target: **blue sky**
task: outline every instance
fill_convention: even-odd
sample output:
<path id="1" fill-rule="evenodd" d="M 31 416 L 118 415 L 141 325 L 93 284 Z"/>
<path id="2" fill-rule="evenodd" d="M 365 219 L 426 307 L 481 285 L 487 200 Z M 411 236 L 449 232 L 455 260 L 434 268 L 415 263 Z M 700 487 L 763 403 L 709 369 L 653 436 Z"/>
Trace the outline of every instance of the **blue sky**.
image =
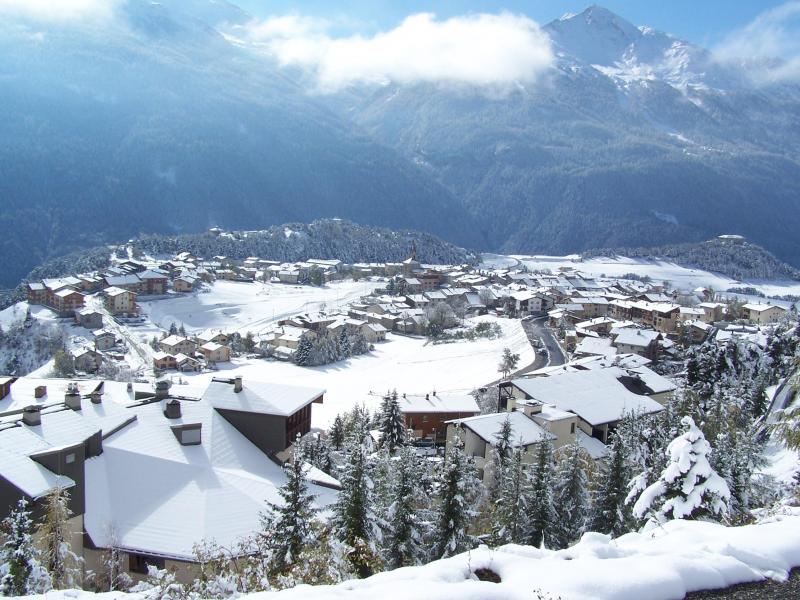
<path id="1" fill-rule="evenodd" d="M 441 18 L 473 12 L 499 12 L 505 10 L 526 15 L 543 24 L 568 12 L 580 12 L 591 3 L 584 1 L 544 0 L 444 0 L 436 2 L 412 0 L 230 0 L 255 15 L 261 17 L 289 14 L 323 17 L 352 24 L 353 28 L 364 34 L 395 27 L 406 15 L 419 12 L 434 12 Z M 784 0 L 607 0 L 599 4 L 621 15 L 636 25 L 648 25 L 705 46 L 715 45 L 729 32 L 747 25 L 760 13 L 785 3 Z"/>

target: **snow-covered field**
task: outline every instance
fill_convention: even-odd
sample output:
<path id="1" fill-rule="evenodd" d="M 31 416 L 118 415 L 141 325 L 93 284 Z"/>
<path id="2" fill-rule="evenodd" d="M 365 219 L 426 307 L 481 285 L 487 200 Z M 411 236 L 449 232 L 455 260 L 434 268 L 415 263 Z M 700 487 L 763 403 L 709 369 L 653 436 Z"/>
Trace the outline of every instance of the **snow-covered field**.
<path id="1" fill-rule="evenodd" d="M 542 255 L 530 256 L 516 255 L 512 256 L 492 255 L 484 255 L 484 266 L 496 268 L 512 268 L 523 264 L 532 270 L 550 270 L 555 273 L 561 268 L 571 268 L 591 276 L 613 278 L 632 273 L 642 276 L 649 276 L 654 282 L 669 281 L 672 287 L 689 290 L 699 287 L 711 287 L 717 291 L 724 291 L 732 287 L 754 287 L 768 296 L 779 296 L 789 294 L 800 295 L 800 281 L 751 281 L 741 282 L 719 274 L 697 269 L 684 267 L 674 263 L 622 257 L 581 260 L 579 255 L 557 256 L 546 256 Z"/>
<path id="2" fill-rule="evenodd" d="M 529 600 L 538 598 L 572 600 L 678 600 L 688 592 L 768 579 L 785 580 L 790 569 L 800 565 L 800 516 L 785 515 L 763 524 L 727 528 L 717 524 L 695 521 L 671 521 L 662 528 L 647 534 L 632 533 L 612 541 L 602 534 L 588 533 L 574 547 L 560 551 L 542 550 L 526 546 L 508 545 L 492 550 L 485 547 L 419 567 L 409 567 L 333 586 L 301 586 L 279 592 L 268 592 L 245 597 L 265 599 L 330 600 L 337 599 L 358 600 L 423 598 L 433 600 Z M 114 593 L 97 595 L 81 592 L 53 592 L 46 598 L 144 598 L 140 595 Z M 477 569 L 490 569 L 502 578 L 499 583 L 478 580 L 474 573 Z"/>
<path id="3" fill-rule="evenodd" d="M 237 331 L 258 333 L 276 320 L 302 313 L 345 308 L 348 304 L 369 293 L 381 284 L 366 280 L 356 281 L 348 280 L 330 283 L 323 288 L 256 282 L 249 283 L 243 282 L 217 281 L 212 284 L 209 290 L 194 294 L 178 295 L 170 298 L 139 302 L 142 309 L 150 318 L 152 322 L 166 329 L 172 323 L 183 324 L 189 333 L 207 329 L 221 329 L 227 332 Z"/>
<path id="4" fill-rule="evenodd" d="M 363 402 L 373 410 L 379 406 L 382 394 L 395 388 L 400 393 L 425 394 L 435 390 L 441 393 L 467 393 L 499 378 L 497 368 L 504 346 L 521 355 L 519 367 L 526 366 L 534 361 L 535 355 L 518 320 L 502 319 L 485 316 L 474 321 L 486 320 L 497 322 L 503 330 L 503 336 L 493 340 L 464 341 L 450 344 L 428 345 L 424 339 L 389 334 L 386 341 L 375 345 L 375 350 L 368 354 L 321 367 L 299 367 L 294 364 L 260 359 L 237 359 L 231 363 L 220 365 L 219 376 L 243 375 L 245 382 L 249 379 L 287 383 L 323 388 L 327 390 L 323 405 L 314 405 L 312 412 L 312 426 L 325 428 L 337 414 Z M 200 378 L 211 379 L 211 374 L 180 374 L 181 378 L 192 380 Z"/>

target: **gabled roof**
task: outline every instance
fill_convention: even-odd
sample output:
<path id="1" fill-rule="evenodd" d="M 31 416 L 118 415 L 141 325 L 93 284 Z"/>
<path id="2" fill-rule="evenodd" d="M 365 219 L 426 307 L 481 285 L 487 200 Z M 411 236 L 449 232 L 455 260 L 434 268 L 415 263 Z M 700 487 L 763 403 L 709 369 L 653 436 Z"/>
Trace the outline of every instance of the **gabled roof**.
<path id="1" fill-rule="evenodd" d="M 458 424 L 469 429 L 490 445 L 494 445 L 497 441 L 497 435 L 506 419 L 510 421 L 512 432 L 511 438 L 513 447 L 524 447 L 547 440 L 553 440 L 557 438 L 539 425 L 532 419 L 521 412 L 512 412 L 510 413 L 498 413 L 478 416 L 450 421 L 449 423 Z"/>
<path id="2" fill-rule="evenodd" d="M 203 396 L 203 400 L 207 402 L 216 409 L 222 409 L 282 416 L 289 416 L 309 404 L 322 397 L 326 393 L 324 389 L 294 386 L 248 380 L 243 382 L 243 388 L 239 393 L 234 392 L 234 385 L 227 380 L 213 379 Z"/>
<path id="3" fill-rule="evenodd" d="M 426 396 L 414 395 L 404 395 L 398 398 L 400 410 L 404 413 L 459 413 L 468 412 L 479 413 L 480 409 L 474 397 L 468 394 L 459 394 L 461 395 L 449 394 L 444 395 L 438 394 L 430 394 Z"/>
<path id="4" fill-rule="evenodd" d="M 631 393 L 620 380 L 621 377 L 630 377 L 626 370 L 616 367 L 599 369 L 580 371 L 556 371 L 548 376 L 512 380 L 512 384 L 532 398 L 546 404 L 551 404 L 562 410 L 576 413 L 582 419 L 593 426 L 619 421 L 629 412 L 641 412 L 645 414 L 660 412 L 664 408 L 650 397 Z"/>

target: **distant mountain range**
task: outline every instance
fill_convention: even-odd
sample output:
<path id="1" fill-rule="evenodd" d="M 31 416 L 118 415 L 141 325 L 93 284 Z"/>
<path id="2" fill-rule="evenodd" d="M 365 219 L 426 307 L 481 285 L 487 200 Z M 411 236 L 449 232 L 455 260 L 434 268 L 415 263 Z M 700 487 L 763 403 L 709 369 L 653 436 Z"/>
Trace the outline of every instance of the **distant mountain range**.
<path id="1" fill-rule="evenodd" d="M 798 267 L 800 259 L 800 88 L 791 84 L 757 87 L 736 69 L 716 63 L 708 51 L 660 32 L 638 27 L 598 6 L 546 25 L 557 60 L 543 85 L 518 86 L 506 95 L 490 96 L 479 89 L 426 84 L 353 87 L 338 95 L 309 95 L 301 75 L 229 41 L 215 25 L 247 21 L 248 15 L 231 4 L 212 0 L 127 0 L 120 23 L 63 27 L 0 22 L 0 221 L 2 225 L 0 286 L 11 286 L 37 264 L 75 249 L 124 240 L 139 233 L 194 233 L 212 226 L 245 229 L 338 216 L 369 225 L 426 230 L 470 249 L 524 252 L 571 252 L 596 247 L 636 246 L 702 240 L 723 232 L 741 233 Z"/>

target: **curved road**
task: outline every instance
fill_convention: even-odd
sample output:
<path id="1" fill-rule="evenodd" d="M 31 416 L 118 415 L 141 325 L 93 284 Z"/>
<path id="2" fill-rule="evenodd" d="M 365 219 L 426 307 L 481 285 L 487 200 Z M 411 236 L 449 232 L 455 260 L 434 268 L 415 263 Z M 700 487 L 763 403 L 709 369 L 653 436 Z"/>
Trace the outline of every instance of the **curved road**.
<path id="1" fill-rule="evenodd" d="M 552 330 L 546 326 L 547 317 L 545 316 L 522 321 L 522 325 L 531 344 L 534 345 L 534 340 L 540 340 L 547 353 L 546 355 L 542 355 L 537 352 L 537 357 L 533 364 L 517 372 L 516 375 L 520 375 L 540 369 L 549 366 L 558 366 L 563 365 L 566 361 L 565 355 Z"/>

